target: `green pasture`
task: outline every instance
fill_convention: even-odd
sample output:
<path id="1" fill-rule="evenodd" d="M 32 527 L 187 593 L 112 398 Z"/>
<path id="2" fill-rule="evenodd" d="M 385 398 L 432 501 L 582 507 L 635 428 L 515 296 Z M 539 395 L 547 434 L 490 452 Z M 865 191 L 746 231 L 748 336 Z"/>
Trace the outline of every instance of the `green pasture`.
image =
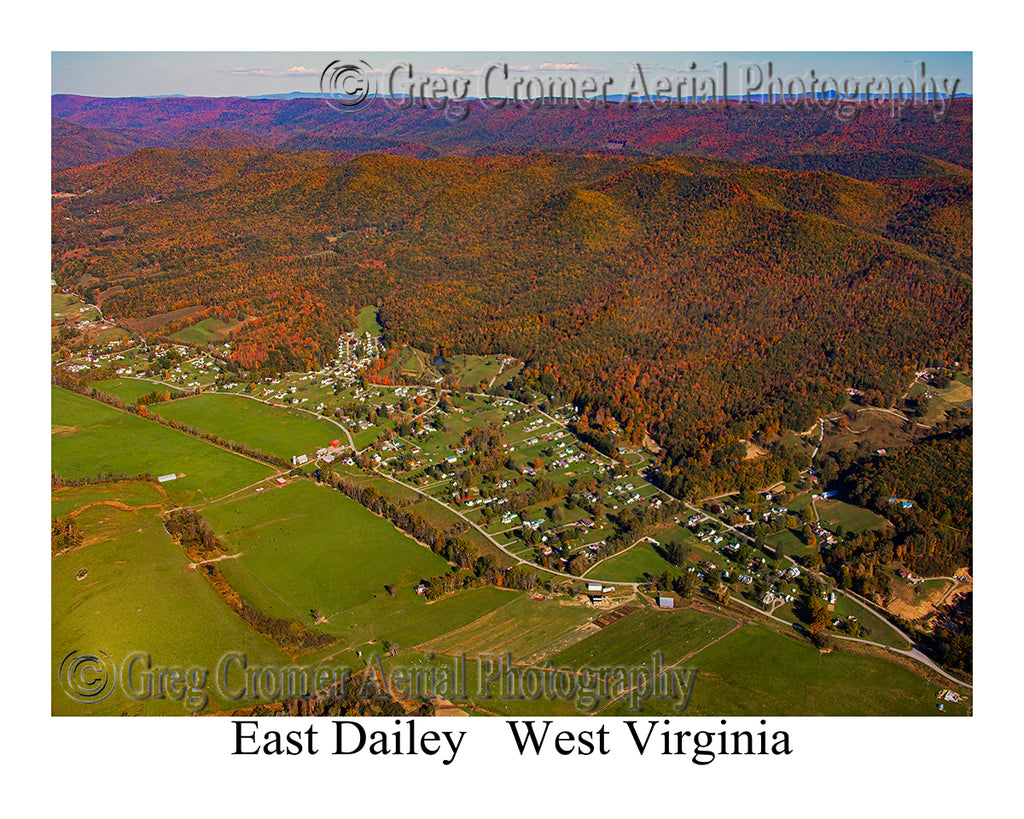
<path id="1" fill-rule="evenodd" d="M 567 666 L 575 668 L 641 664 L 649 662 L 653 654 L 660 652 L 665 664 L 676 663 L 685 656 L 728 632 L 735 624 L 727 618 L 688 609 L 658 611 L 647 609 L 619 619 L 587 638 L 551 657 L 551 662 L 556 666 Z"/>
<path id="2" fill-rule="evenodd" d="M 207 318 L 187 327 L 171 335 L 170 339 L 182 343 L 198 345 L 204 345 L 212 342 L 216 343 L 224 341 L 232 330 L 242 323 L 234 320 L 226 322 L 216 318 Z"/>
<path id="3" fill-rule="evenodd" d="M 124 481 L 114 483 L 92 484 L 54 489 L 51 493 L 51 514 L 56 517 L 60 517 L 88 505 L 98 503 L 120 503 L 134 507 L 165 504 L 167 497 L 160 484 L 149 481 Z"/>
<path id="4" fill-rule="evenodd" d="M 102 392 L 116 397 L 133 404 L 139 398 L 155 391 L 167 391 L 172 392 L 180 387 L 170 387 L 147 380 L 131 378 L 117 378 L 93 382 L 91 386 Z M 150 405 L 149 409 L 156 411 L 155 405 Z"/>
<path id="5" fill-rule="evenodd" d="M 367 627 L 374 617 L 353 620 L 352 610 L 376 598 L 393 600 L 384 587 L 390 584 L 407 597 L 420 580 L 448 572 L 449 564 L 343 494 L 307 481 L 295 481 L 283 487 L 274 487 L 259 495 L 205 507 L 203 514 L 230 550 L 243 556 L 222 566 L 245 597 L 258 601 L 258 607 L 273 605 L 276 611 L 286 610 L 309 625 L 314 611 L 328 619 L 325 630 L 358 642 L 373 636 L 357 632 L 357 626 Z"/>
<path id="6" fill-rule="evenodd" d="M 826 525 L 841 526 L 848 532 L 858 533 L 867 530 L 883 528 L 888 523 L 886 519 L 869 510 L 838 500 L 817 500 L 815 504 L 821 521 Z"/>
<path id="7" fill-rule="evenodd" d="M 380 336 L 382 329 L 378 320 L 378 313 L 376 307 L 368 306 L 360 310 L 357 316 L 357 320 L 355 333 L 360 336 L 367 332 L 374 336 Z"/>
<path id="8" fill-rule="evenodd" d="M 716 644 L 707 646 L 687 661 L 685 665 L 698 669 L 688 713 L 696 716 L 851 715 L 938 715 L 936 695 L 940 688 L 907 669 L 884 658 L 858 655 L 838 650 L 824 655 L 807 642 L 781 634 L 767 627 L 748 623 Z M 627 703 L 619 703 L 607 713 L 627 715 Z M 947 704 L 946 713 L 965 713 L 964 707 Z"/>
<path id="9" fill-rule="evenodd" d="M 608 582 L 640 582 L 645 572 L 657 577 L 667 570 L 674 573 L 679 570 L 664 559 L 653 545 L 645 539 L 630 549 L 600 563 L 585 573 L 583 577 L 608 578 Z"/>
<path id="10" fill-rule="evenodd" d="M 198 571 L 189 569 L 186 556 L 167 534 L 155 509 L 121 510 L 107 505 L 88 508 L 76 517 L 88 545 L 52 559 L 51 596 L 52 713 L 56 715 L 187 714 L 190 710 L 181 700 L 148 698 L 136 702 L 118 686 L 103 702 L 79 703 L 65 695 L 56 673 L 63 659 L 72 652 L 107 653 L 118 669 L 134 651 L 149 656 L 154 666 L 197 667 L 211 671 L 206 690 L 212 698 L 205 711 L 226 709 L 233 705 L 218 693 L 213 680 L 219 660 L 228 651 L 245 653 L 250 662 L 282 664 L 288 662 L 276 646 L 250 630 Z M 132 685 L 144 692 L 138 674 Z M 121 497 L 130 501 L 134 485 Z M 86 573 L 82 579 L 76 578 L 83 569 Z"/>
<path id="11" fill-rule="evenodd" d="M 114 409 L 99 402 L 54 387 L 51 391 L 51 468 L 56 474 L 69 478 L 123 473 L 130 475 L 148 473 L 154 477 L 171 473 L 184 475 L 163 485 L 171 500 L 180 503 L 190 503 L 215 497 L 265 478 L 272 473 L 271 467 L 141 417 Z"/>
<path id="12" fill-rule="evenodd" d="M 286 459 L 299 454 L 310 454 L 326 446 L 334 439 L 347 441 L 342 430 L 329 421 L 305 412 L 270 405 L 240 396 L 221 394 L 202 394 L 195 397 L 168 402 L 150 407 L 150 411 L 164 418 L 174 420 L 214 434 L 225 440 L 240 443 Z"/>

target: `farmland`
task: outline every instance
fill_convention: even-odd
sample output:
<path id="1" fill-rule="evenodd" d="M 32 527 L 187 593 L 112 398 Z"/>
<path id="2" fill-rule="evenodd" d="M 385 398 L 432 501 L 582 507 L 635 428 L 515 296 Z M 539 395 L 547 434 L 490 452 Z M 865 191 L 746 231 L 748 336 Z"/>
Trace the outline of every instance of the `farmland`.
<path id="1" fill-rule="evenodd" d="M 172 340 L 188 344 L 203 345 L 213 342 L 222 342 L 229 336 L 230 332 L 242 324 L 238 321 L 225 321 L 214 318 L 208 318 L 195 323 L 169 336 Z"/>
<path id="2" fill-rule="evenodd" d="M 53 558 L 51 574 L 52 654 L 55 668 L 66 654 L 75 650 L 102 651 L 117 659 L 143 649 L 155 664 L 214 669 L 226 649 L 246 653 L 254 663 L 281 663 L 287 659 L 273 644 L 256 634 L 224 603 L 205 579 L 187 566 L 188 560 L 166 532 L 157 511 L 147 505 L 159 496 L 152 484 L 106 484 L 101 490 L 76 488 L 55 493 L 55 513 L 72 514 L 88 537 L 82 547 Z M 215 686 L 205 689 L 215 699 L 208 705 L 191 705 L 169 698 L 134 701 L 117 691 L 102 703 L 78 703 L 62 695 L 55 675 L 52 698 L 54 714 L 178 714 L 229 707 L 229 702 L 217 698 Z M 110 505 L 109 496 L 114 496 L 126 509 Z"/>
<path id="3" fill-rule="evenodd" d="M 700 650 L 688 662 L 699 669 L 688 711 L 695 715 L 825 715 L 864 714 L 933 715 L 937 713 L 937 695 L 940 687 L 885 659 L 836 651 L 826 655 L 806 644 L 757 624 L 746 624 L 717 643 Z M 608 713 L 626 714 L 624 702 L 617 707 Z M 952 713 L 965 713 L 962 706 Z"/>
<path id="4" fill-rule="evenodd" d="M 384 596 L 386 584 L 409 589 L 421 579 L 447 570 L 446 562 L 339 493 L 317 487 L 303 480 L 258 495 L 208 506 L 203 514 L 231 550 L 242 553 L 236 565 L 253 579 L 248 583 L 265 587 L 295 614 L 307 618 L 313 609 L 327 619 L 326 629 L 345 634 L 353 627 L 345 613 L 376 595 Z"/>
<path id="5" fill-rule="evenodd" d="M 506 396 L 468 393 L 498 382 L 521 365 L 502 356 L 454 356 L 432 363 L 423 351 L 406 346 L 392 367 L 426 382 L 418 385 L 367 384 L 356 376 L 380 351 L 353 334 L 339 340 L 339 360 L 318 373 L 293 373 L 247 386 L 224 372 L 211 352 L 193 356 L 179 347 L 106 354 L 127 370 L 147 369 L 177 389 L 202 392 L 147 406 L 146 412 L 217 438 L 286 459 L 302 452 L 311 460 L 288 474 L 162 425 L 154 418 L 121 411 L 65 390 L 53 390 L 53 460 L 55 473 L 69 479 L 112 474 L 177 474 L 176 479 L 159 485 L 143 481 L 61 488 L 53 493 L 53 516 L 72 516 L 82 527 L 86 545 L 54 560 L 132 540 L 110 521 L 126 515 L 124 526 L 148 520 L 133 533 L 173 545 L 161 524 L 160 511 L 180 503 L 194 504 L 223 547 L 216 568 L 235 595 L 264 616 L 334 641 L 288 656 L 302 662 L 343 661 L 360 668 L 372 656 L 383 656 L 389 666 L 434 667 L 461 657 L 507 656 L 517 663 L 573 668 L 646 662 L 657 652 L 669 664 L 707 655 L 722 665 L 725 676 L 737 673 L 715 650 L 724 643 L 745 651 L 741 634 L 758 646 L 781 639 L 802 658 L 809 646 L 777 634 L 754 632 L 739 617 L 693 608 L 655 612 L 648 603 L 657 586 L 691 570 L 703 582 L 727 576 L 737 596 L 759 605 L 753 585 L 734 585 L 742 572 L 763 573 L 769 588 L 800 597 L 805 593 L 781 572 L 789 563 L 772 559 L 776 546 L 801 561 L 815 553 L 797 533 L 804 520 L 849 534 L 885 526 L 885 519 L 842 500 L 817 498 L 805 480 L 742 497 L 725 497 L 688 510 L 646 479 L 651 453 L 627 444 L 606 455 L 583 443 L 572 431 L 573 407 L 541 408 Z M 344 495 L 310 479 L 326 469 L 362 488 L 373 489 L 441 532 L 456 533 L 503 572 L 520 561 L 533 568 L 539 594 L 475 583 L 474 578 Z M 833 616 L 858 619 L 863 637 L 880 645 L 907 646 L 882 618 L 842 595 Z M 896 689 L 878 708 L 907 709 L 918 678 L 878 658 L 856 657 L 881 679 L 888 672 Z M 786 682 L 768 678 L 756 695 L 762 702 L 797 713 L 835 713 L 838 701 L 826 696 L 800 705 L 785 700 Z M 578 713 L 577 703 L 507 702 L 470 697 L 461 704 L 484 713 Z M 161 386 L 148 379 L 119 376 L 92 385 L 130 404 Z M 583 583 L 548 573 L 574 568 L 581 577 L 620 586 L 596 603 L 581 592 Z M 184 582 L 201 587 L 235 627 L 246 628 L 198 571 L 184 569 Z M 451 591 L 429 601 L 423 591 L 428 580 L 454 572 L 460 580 Z M 733 712 L 717 694 L 697 688 L 700 713 Z M 637 518 L 649 521 L 615 552 L 601 551 Z M 372 339 L 381 331 L 370 308 L 359 312 L 357 330 Z M 737 558 L 739 545 L 749 546 L 756 525 L 770 526 L 762 547 Z M 283 656 L 279 647 L 253 631 L 249 636 L 273 656 Z M 779 603 L 775 615 L 796 623 L 795 603 Z M 338 437 L 329 466 L 316 451 Z M 603 702 L 598 706 L 618 714 L 624 703 Z M 602 618 L 624 604 L 631 615 Z M 859 695 L 830 681 L 860 707 Z M 535 487 L 548 487 L 538 501 Z"/>
<path id="6" fill-rule="evenodd" d="M 51 437 L 52 468 L 55 474 L 71 479 L 111 474 L 139 475 L 145 473 L 155 476 L 174 473 L 181 476 L 165 485 L 169 496 L 177 502 L 194 502 L 200 499 L 214 497 L 260 480 L 270 474 L 270 467 L 140 417 L 123 412 L 58 388 L 51 391 L 53 433 Z"/>
<path id="7" fill-rule="evenodd" d="M 664 612 L 648 610 L 624 617 L 602 628 L 599 632 L 553 656 L 551 660 L 557 667 L 566 666 L 575 668 L 641 664 L 650 660 L 653 653 L 663 654 L 665 666 L 678 663 L 697 649 L 727 633 L 738 624 L 727 618 L 695 610 L 685 610 Z"/>
<path id="8" fill-rule="evenodd" d="M 164 403 L 153 409 L 155 414 L 213 433 L 225 440 L 243 442 L 251 447 L 288 459 L 297 454 L 312 453 L 338 437 L 341 431 L 336 424 L 308 413 L 269 405 L 240 396 L 212 394 L 205 394 Z"/>

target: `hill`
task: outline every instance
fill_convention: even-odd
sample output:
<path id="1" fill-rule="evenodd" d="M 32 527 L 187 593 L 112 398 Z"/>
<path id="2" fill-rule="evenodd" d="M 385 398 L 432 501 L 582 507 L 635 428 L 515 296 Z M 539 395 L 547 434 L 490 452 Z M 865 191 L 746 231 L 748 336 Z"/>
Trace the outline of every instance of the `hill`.
<path id="1" fill-rule="evenodd" d="M 308 369 L 329 357 L 337 334 L 365 304 L 377 304 L 387 342 L 409 343 L 431 352 L 507 353 L 527 363 L 508 388 L 575 402 L 583 409 L 583 432 L 602 442 L 616 432 L 637 441 L 648 431 L 666 449 L 665 480 L 682 492 L 694 473 L 709 481 L 739 461 L 736 439 L 808 427 L 819 413 L 841 406 L 851 385 L 888 404 L 905 388 L 906 372 L 923 361 L 970 363 L 971 176 L 966 172 L 922 179 L 862 181 L 820 171 L 799 172 L 697 157 L 651 158 L 565 153 L 423 160 L 373 154 L 353 158 L 327 153 L 278 154 L 248 149 L 173 151 L 151 148 L 108 164 L 57 173 L 54 188 L 81 194 L 54 206 L 54 272 L 58 280 L 102 301 L 107 315 L 139 318 L 192 308 L 216 308 L 255 316 L 234 334 L 233 357 L 240 368 Z M 748 468 L 770 469 L 762 459 Z"/>
<path id="2" fill-rule="evenodd" d="M 454 122 L 441 111 L 418 108 L 398 110 L 379 100 L 362 110 L 340 114 L 320 99 L 176 98 L 99 98 L 53 95 L 52 117 L 128 139 L 138 146 L 189 147 L 195 133 L 230 134 L 282 150 L 327 150 L 354 153 L 383 152 L 409 156 L 521 154 L 547 150 L 618 153 L 635 156 L 696 155 L 787 167 L 798 170 L 827 170 L 874 181 L 880 175 L 899 178 L 935 175 L 935 160 L 964 169 L 972 166 L 973 100 L 958 97 L 945 121 L 936 123 L 928 110 L 909 110 L 898 120 L 879 110 L 866 110 L 850 123 L 810 109 L 787 110 L 770 106 L 650 109 L 615 102 L 594 110 L 559 109 L 534 111 L 510 106 L 494 111 L 474 101 L 464 122 Z M 84 146 L 77 160 L 68 147 L 61 167 L 95 161 Z"/>

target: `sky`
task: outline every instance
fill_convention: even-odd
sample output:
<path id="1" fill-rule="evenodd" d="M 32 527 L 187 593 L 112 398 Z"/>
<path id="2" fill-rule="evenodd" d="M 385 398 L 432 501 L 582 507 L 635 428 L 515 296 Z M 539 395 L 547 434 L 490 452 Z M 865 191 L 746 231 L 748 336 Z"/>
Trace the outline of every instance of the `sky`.
<path id="1" fill-rule="evenodd" d="M 744 77 L 745 65 L 755 64 L 766 78 L 770 62 L 772 75 L 782 79 L 810 76 L 844 78 L 913 76 L 923 62 L 930 77 L 958 79 L 957 93 L 972 94 L 972 52 L 840 52 L 635 51 L 493 51 L 407 52 L 199 51 L 52 51 L 51 56 L 51 93 L 109 97 L 177 95 L 194 96 L 255 96 L 298 92 L 317 93 L 324 68 L 337 59 L 346 63 L 365 61 L 382 82 L 395 64 L 411 64 L 415 77 L 428 79 L 461 77 L 474 84 L 469 95 L 476 97 L 489 64 L 509 65 L 510 77 L 592 76 L 611 79 L 611 93 L 626 92 L 639 64 L 650 80 L 663 76 L 670 79 L 691 74 L 725 75 L 730 94 L 740 93 Z"/>

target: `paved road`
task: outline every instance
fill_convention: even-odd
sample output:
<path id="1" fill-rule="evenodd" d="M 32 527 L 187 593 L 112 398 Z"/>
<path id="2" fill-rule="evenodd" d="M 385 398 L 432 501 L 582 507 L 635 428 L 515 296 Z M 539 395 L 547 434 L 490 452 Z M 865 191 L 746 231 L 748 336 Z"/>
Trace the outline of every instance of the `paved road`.
<path id="1" fill-rule="evenodd" d="M 512 553 L 481 527 L 455 508 L 410 485 L 385 474 L 374 466 L 376 474 L 442 506 L 470 525 L 498 549 L 517 563 L 560 577 L 575 581 L 584 579 L 565 572 L 539 567 L 534 563 Z M 913 641 L 896 626 L 872 608 L 868 609 L 905 639 L 911 648 L 907 650 L 896 649 L 874 641 L 829 633 L 833 638 L 876 646 L 917 660 L 945 678 L 966 688 L 972 688 L 972 686 L 948 674 L 914 646 Z M 738 537 L 753 543 L 753 538 L 688 502 L 680 502 L 687 508 L 700 515 L 702 520 L 711 520 L 729 530 Z M 794 625 L 739 599 L 732 599 L 736 603 L 790 627 Z M 614 580 L 600 580 L 596 578 L 585 578 L 594 582 L 630 587 L 637 593 L 640 583 Z M 325 417 L 305 409 L 283 405 L 275 405 L 250 395 L 239 394 L 243 397 L 263 403 L 290 409 L 298 409 L 320 418 Z M 345 433 L 354 452 L 358 454 L 348 429 L 333 419 L 325 418 Z M 846 594 L 857 599 L 864 605 L 871 606 L 869 602 L 852 592 L 836 589 L 838 594 Z M 564 428 L 565 423 L 537 409 L 537 412 Z M 177 390 L 176 386 L 152 379 L 134 378 L 139 380 L 161 384 Z M 795 560 L 787 554 L 786 558 L 792 565 L 797 565 Z M 663 490 L 658 490 L 673 500 L 680 501 Z M 490 397 L 485 394 L 471 393 L 481 397 Z M 523 406 L 528 406 L 521 402 L 515 401 Z M 821 575 L 814 573 L 819 580 Z M 900 415 L 894 412 L 889 414 Z"/>

